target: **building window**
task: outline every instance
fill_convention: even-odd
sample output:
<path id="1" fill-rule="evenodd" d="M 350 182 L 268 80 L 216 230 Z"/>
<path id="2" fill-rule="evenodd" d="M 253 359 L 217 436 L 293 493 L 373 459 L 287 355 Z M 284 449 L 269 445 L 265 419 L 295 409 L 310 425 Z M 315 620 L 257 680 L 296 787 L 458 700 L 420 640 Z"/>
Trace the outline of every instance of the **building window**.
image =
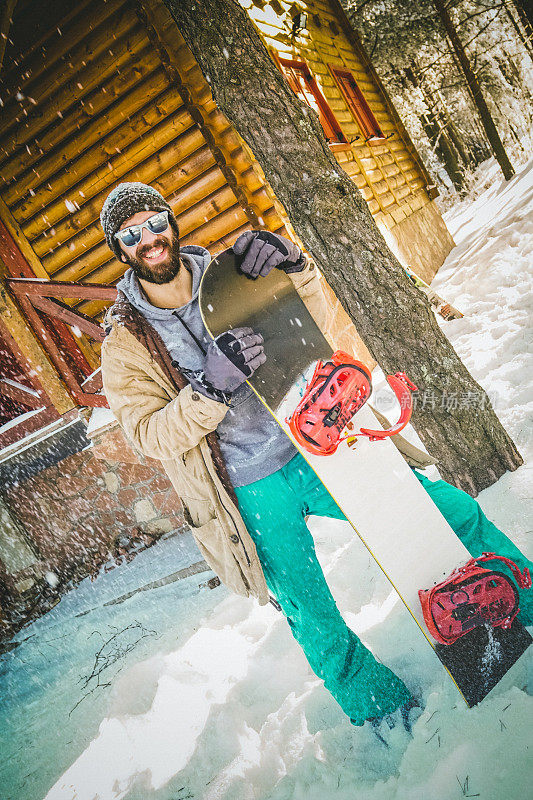
<path id="1" fill-rule="evenodd" d="M 348 142 L 343 133 L 338 122 L 329 106 L 308 66 L 304 61 L 282 58 L 275 53 L 275 59 L 286 78 L 292 90 L 317 112 L 328 143 L 333 146 L 339 144 L 349 146 Z"/>
<path id="2" fill-rule="evenodd" d="M 333 65 L 328 65 L 349 107 L 351 112 L 358 123 L 362 134 L 366 142 L 373 142 L 380 141 L 386 138 L 351 72 Z"/>

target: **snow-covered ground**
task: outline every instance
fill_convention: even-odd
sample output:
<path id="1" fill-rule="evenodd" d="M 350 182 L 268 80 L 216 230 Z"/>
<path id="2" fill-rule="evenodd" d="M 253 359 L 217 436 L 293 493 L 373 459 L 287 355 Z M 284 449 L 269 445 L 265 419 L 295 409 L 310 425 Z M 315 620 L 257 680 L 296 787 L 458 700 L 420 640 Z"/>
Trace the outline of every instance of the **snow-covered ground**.
<path id="1" fill-rule="evenodd" d="M 387 732 L 390 748 L 381 745 L 367 725 L 355 729 L 311 671 L 280 613 L 231 595 L 223 588 L 174 598 L 169 587 L 147 591 L 122 602 L 104 622 L 119 626 L 136 619 L 159 632 L 159 638 L 147 639 L 107 688 L 99 689 L 66 719 L 80 692 L 67 669 L 68 699 L 63 698 L 56 678 L 47 734 L 39 740 L 52 764 L 46 800 L 300 800 L 430 800 L 479 797 L 483 800 L 523 800 L 530 792 L 532 762 L 530 724 L 533 700 L 524 689 L 528 681 L 526 660 L 480 705 L 469 711 L 422 636 L 413 635 L 412 620 L 347 524 L 331 520 L 311 519 L 317 550 L 340 609 L 364 642 L 423 696 L 423 711 L 415 721 L 412 738 L 399 726 Z M 525 549 L 533 524 L 528 481 L 533 455 L 530 399 L 532 324 L 530 308 L 533 192 L 533 160 L 507 185 L 495 174 L 495 184 L 472 204 L 466 201 L 447 215 L 457 245 L 433 284 L 441 294 L 465 313 L 464 319 L 444 323 L 444 330 L 475 377 L 491 393 L 497 411 L 527 462 L 478 497 L 487 514 Z M 98 624 L 87 599 L 83 611 L 78 609 L 72 635 L 73 648 Z M 8 800 L 37 800 L 31 789 L 31 765 L 25 764 L 29 782 Z M 70 724 L 68 739 L 69 761 L 53 745 L 63 741 L 61 726 Z M 45 685 L 40 696 L 33 687 L 32 703 L 51 702 Z M 32 740 L 31 724 L 20 743 Z M 88 743 L 83 728 L 93 730 Z"/>

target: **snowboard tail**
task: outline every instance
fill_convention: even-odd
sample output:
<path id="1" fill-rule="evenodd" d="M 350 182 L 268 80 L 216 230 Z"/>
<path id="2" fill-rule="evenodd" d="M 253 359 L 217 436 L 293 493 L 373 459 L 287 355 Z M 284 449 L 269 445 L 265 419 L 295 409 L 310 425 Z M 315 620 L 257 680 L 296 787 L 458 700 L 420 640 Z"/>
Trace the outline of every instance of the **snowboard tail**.
<path id="1" fill-rule="evenodd" d="M 332 349 L 311 316 L 290 280 L 281 270 L 273 269 L 268 276 L 254 280 L 242 273 L 232 250 L 227 250 L 211 263 L 203 275 L 199 293 L 200 309 L 206 326 L 213 338 L 234 327 L 248 326 L 263 335 L 266 361 L 249 379 L 248 383 L 301 453 L 343 512 L 356 533 L 393 586 L 470 707 L 483 699 L 527 650 L 533 640 L 516 618 L 508 628 L 476 627 L 450 644 L 439 644 L 431 639 L 424 618 L 418 594 L 420 589 L 440 583 L 459 565 L 469 561 L 470 555 L 436 507 L 391 442 L 362 440 L 351 450 L 344 440 L 327 456 L 306 450 L 290 426 L 290 421 L 299 405 L 319 361 L 332 361 Z M 366 404 L 353 417 L 357 427 L 370 430 L 379 428 L 379 423 Z M 423 538 L 416 532 L 424 530 Z"/>

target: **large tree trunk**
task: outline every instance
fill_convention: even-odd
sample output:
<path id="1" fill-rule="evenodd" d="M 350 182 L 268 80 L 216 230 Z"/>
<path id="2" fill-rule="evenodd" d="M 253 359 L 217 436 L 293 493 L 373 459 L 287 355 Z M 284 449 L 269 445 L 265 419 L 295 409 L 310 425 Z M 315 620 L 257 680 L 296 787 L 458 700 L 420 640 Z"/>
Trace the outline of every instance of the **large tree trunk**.
<path id="1" fill-rule="evenodd" d="M 459 162 L 446 134 L 434 117 L 428 114 L 424 114 L 419 117 L 422 126 L 428 138 L 430 143 L 444 167 L 456 190 L 460 192 L 464 189 L 464 175 L 459 165 Z"/>
<path id="2" fill-rule="evenodd" d="M 330 152 L 316 114 L 296 98 L 281 75 L 245 11 L 233 0 L 164 0 L 211 86 L 216 101 L 254 153 L 278 199 L 283 205 L 297 233 L 343 304 L 373 356 L 388 373 L 404 369 L 421 390 L 412 421 L 427 448 L 439 458 L 439 468 L 444 477 L 472 494 L 495 482 L 506 470 L 515 470 L 523 461 L 492 409 L 485 393 L 473 379 L 441 331 L 425 297 L 413 286 L 381 236 L 362 196 Z"/>
<path id="3" fill-rule="evenodd" d="M 533 29 L 533 0 L 515 0 L 514 4 L 516 7 L 523 21 L 526 26 L 528 25 Z"/>
<path id="4" fill-rule="evenodd" d="M 488 139 L 506 180 L 512 178 L 515 173 L 505 150 L 473 69 L 449 14 L 444 0 L 432 0 L 460 64 L 471 92 Z"/>
<path id="5" fill-rule="evenodd" d="M 518 2 L 514 2 L 514 9 L 517 13 L 519 22 L 516 20 L 510 8 L 506 6 L 505 10 L 507 17 L 511 23 L 516 33 L 530 57 L 533 61 L 533 51 L 532 28 L 523 9 Z M 529 2 L 530 9 L 533 9 L 533 2 Z"/>
<path id="6" fill-rule="evenodd" d="M 420 83 L 414 65 L 405 68 L 404 72 L 406 77 L 419 92 L 423 99 L 426 111 L 418 116 L 425 133 L 430 143 L 444 167 L 455 188 L 460 192 L 464 187 L 464 174 L 459 164 L 457 156 L 450 142 L 447 129 L 442 126 L 439 118 L 440 114 L 436 107 L 436 103 L 429 98 Z"/>

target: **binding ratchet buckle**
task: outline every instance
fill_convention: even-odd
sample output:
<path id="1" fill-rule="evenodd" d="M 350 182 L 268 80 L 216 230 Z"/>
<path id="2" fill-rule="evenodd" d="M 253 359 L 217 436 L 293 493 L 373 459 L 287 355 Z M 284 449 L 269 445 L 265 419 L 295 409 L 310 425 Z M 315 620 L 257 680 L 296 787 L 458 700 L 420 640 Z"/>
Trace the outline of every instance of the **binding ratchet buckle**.
<path id="1" fill-rule="evenodd" d="M 343 432 L 352 426 L 350 420 L 370 397 L 372 385 L 370 372 L 364 364 L 341 351 L 336 351 L 328 362 L 319 361 L 298 405 L 287 422 L 294 437 L 303 448 L 316 455 L 328 455 L 334 453 L 342 440 L 352 445 L 358 436 L 366 436 L 372 441 L 383 439 L 401 431 L 408 424 L 412 411 L 412 392 L 418 388 L 402 372 L 387 376 L 387 380 L 400 403 L 401 413 L 398 422 L 387 430 L 361 429 L 359 433 Z"/>

